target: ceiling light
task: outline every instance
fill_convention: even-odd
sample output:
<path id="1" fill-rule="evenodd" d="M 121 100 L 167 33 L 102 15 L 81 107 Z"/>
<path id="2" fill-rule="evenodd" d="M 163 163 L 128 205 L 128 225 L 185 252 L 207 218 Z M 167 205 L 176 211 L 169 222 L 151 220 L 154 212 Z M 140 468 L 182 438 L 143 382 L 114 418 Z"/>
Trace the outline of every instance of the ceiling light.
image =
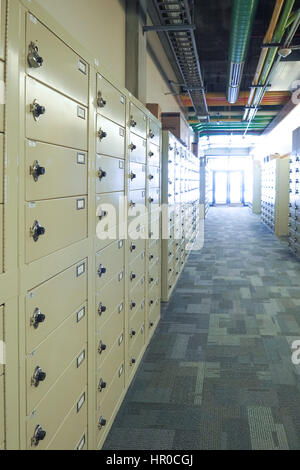
<path id="1" fill-rule="evenodd" d="M 279 49 L 278 53 L 280 57 L 285 58 L 289 56 L 292 52 L 292 49 L 290 48 L 282 48 L 280 49 Z"/>

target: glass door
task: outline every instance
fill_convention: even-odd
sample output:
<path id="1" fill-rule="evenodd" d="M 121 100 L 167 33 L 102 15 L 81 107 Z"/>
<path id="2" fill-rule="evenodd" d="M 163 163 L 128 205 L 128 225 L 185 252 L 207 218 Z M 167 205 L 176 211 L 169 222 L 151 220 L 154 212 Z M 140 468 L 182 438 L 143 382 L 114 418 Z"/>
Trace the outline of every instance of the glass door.
<path id="1" fill-rule="evenodd" d="M 243 199 L 243 173 L 239 171 L 232 171 L 230 172 L 229 173 L 229 198 L 230 204 L 239 204 L 244 202 Z"/>
<path id="2" fill-rule="evenodd" d="M 244 171 L 213 171 L 213 204 L 244 204 Z"/>
<path id="3" fill-rule="evenodd" d="M 214 174 L 214 203 L 217 204 L 225 204 L 227 203 L 228 195 L 228 175 L 226 171 L 215 171 Z"/>

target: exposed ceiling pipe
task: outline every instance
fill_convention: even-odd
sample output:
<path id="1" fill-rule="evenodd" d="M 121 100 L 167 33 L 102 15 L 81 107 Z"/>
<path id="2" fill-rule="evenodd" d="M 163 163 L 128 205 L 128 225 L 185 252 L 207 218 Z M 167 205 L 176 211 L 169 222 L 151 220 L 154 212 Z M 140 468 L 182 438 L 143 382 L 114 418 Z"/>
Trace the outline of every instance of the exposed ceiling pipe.
<path id="1" fill-rule="evenodd" d="M 229 55 L 229 71 L 228 76 L 227 99 L 229 103 L 234 104 L 238 99 L 245 62 L 249 46 L 253 24 L 257 9 L 258 4 L 258 0 L 233 0 L 233 4 L 231 26 L 231 33 Z"/>

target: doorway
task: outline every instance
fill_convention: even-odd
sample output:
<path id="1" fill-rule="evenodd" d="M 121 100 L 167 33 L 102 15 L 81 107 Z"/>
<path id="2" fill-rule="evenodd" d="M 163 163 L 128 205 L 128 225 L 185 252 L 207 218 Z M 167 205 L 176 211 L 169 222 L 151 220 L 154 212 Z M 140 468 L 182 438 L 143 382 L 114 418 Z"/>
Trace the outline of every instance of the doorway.
<path id="1" fill-rule="evenodd" d="M 218 171 L 214 170 L 213 173 L 213 205 L 220 204 L 232 205 L 235 204 L 245 204 L 245 182 L 244 171 L 227 171 L 223 170 Z"/>

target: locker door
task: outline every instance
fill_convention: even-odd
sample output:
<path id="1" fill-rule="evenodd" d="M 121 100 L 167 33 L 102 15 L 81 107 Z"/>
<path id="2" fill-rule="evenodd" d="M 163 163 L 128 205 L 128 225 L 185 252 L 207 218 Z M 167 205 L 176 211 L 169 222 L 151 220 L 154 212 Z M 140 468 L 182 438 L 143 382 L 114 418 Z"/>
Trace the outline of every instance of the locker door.
<path id="1" fill-rule="evenodd" d="M 4 132 L 4 112 L 5 106 L 3 100 L 3 91 L 2 93 L 3 88 L 0 88 L 0 132 Z M 5 66 L 3 62 L 1 60 L 0 62 L 0 84 L 3 83 L 4 83 L 4 72 Z"/>
<path id="2" fill-rule="evenodd" d="M 123 160 L 102 155 L 96 155 L 96 193 L 108 193 L 118 191 L 124 191 L 125 177 L 125 164 Z"/>
<path id="3" fill-rule="evenodd" d="M 97 115 L 97 153 L 102 155 L 106 155 L 110 156 L 125 159 L 125 129 L 116 124 L 103 116 Z"/>
<path id="4" fill-rule="evenodd" d="M 130 119 L 129 123 L 131 131 L 138 135 L 144 139 L 146 139 L 147 119 L 146 115 L 136 106 L 132 103 L 130 103 Z"/>
<path id="5" fill-rule="evenodd" d="M 99 73 L 97 76 L 97 99 L 98 113 L 107 118 L 119 124 L 123 127 L 125 127 L 126 98 L 123 93 L 118 90 L 112 85 L 103 77 Z"/>

